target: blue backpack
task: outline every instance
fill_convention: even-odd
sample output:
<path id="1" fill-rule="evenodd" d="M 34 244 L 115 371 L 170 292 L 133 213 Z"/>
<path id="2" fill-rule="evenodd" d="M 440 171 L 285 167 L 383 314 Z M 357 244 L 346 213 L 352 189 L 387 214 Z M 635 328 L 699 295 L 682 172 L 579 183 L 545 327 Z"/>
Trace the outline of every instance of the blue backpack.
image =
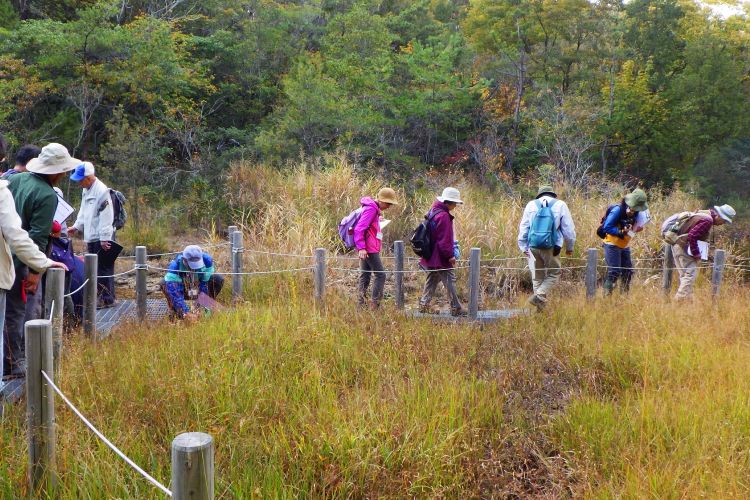
<path id="1" fill-rule="evenodd" d="M 557 229 L 555 223 L 555 218 L 551 208 L 557 200 L 551 200 L 543 204 L 540 200 L 535 200 L 538 210 L 531 223 L 528 236 L 529 247 L 546 249 L 555 247 L 557 239 Z"/>

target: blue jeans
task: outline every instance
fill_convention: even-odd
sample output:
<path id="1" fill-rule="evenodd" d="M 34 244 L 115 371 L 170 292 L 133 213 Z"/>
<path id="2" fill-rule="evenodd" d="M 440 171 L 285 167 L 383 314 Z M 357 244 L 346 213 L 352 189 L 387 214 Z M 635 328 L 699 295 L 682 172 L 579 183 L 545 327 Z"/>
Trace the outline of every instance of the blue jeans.
<path id="1" fill-rule="evenodd" d="M 621 283 L 621 287 L 623 291 L 628 291 L 633 273 L 633 267 L 630 248 L 622 248 L 609 244 L 604 244 L 604 256 L 608 267 L 605 285 L 605 291 L 611 292 L 619 278 L 622 278 Z"/>

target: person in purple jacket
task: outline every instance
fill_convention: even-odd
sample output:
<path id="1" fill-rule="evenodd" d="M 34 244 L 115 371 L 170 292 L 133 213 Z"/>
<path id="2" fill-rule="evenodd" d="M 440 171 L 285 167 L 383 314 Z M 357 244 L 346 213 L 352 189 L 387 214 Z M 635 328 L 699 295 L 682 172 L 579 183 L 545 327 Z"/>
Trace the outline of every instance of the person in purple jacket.
<path id="1" fill-rule="evenodd" d="M 450 213 L 459 205 L 463 204 L 458 190 L 448 186 L 433 204 L 427 216 L 430 221 L 430 233 L 433 249 L 429 259 L 421 258 L 420 263 L 421 267 L 428 272 L 426 281 L 420 303 L 420 312 L 427 313 L 433 313 L 437 312 L 430 307 L 430 303 L 440 282 L 443 283 L 449 296 L 452 316 L 458 316 L 465 315 L 465 311 L 461 305 L 455 287 L 456 277 L 454 268 L 456 261 L 454 250 L 454 240 L 453 217 Z"/>
<path id="2" fill-rule="evenodd" d="M 385 187 L 379 190 L 375 200 L 370 197 L 364 197 L 360 200 L 362 207 L 362 213 L 354 229 L 354 240 L 360 262 L 360 274 L 358 286 L 359 306 L 364 307 L 367 302 L 367 295 L 372 275 L 374 275 L 374 283 L 370 303 L 370 307 L 374 309 L 378 308 L 382 299 L 386 276 L 380 255 L 383 236 L 380 223 L 382 212 L 392 206 L 398 205 L 394 189 Z"/>

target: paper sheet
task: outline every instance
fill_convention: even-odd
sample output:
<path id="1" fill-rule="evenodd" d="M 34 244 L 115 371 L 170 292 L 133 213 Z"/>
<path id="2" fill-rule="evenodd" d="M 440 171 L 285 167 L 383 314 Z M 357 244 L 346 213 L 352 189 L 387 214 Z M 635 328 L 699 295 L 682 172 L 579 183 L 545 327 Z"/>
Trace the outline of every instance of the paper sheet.
<path id="1" fill-rule="evenodd" d="M 390 221 L 392 220 L 382 219 L 378 222 L 380 222 L 380 227 L 381 231 L 388 225 L 392 222 Z"/>
<path id="2" fill-rule="evenodd" d="M 66 202 L 63 198 L 58 195 L 58 202 L 56 211 L 54 215 L 54 220 L 61 224 L 74 212 L 74 208 Z"/>
<path id="3" fill-rule="evenodd" d="M 708 260 L 709 247 L 709 243 L 705 241 L 699 240 L 697 241 L 700 253 L 700 258 L 705 261 Z M 687 250 L 687 255 L 693 256 L 689 244 Z"/>

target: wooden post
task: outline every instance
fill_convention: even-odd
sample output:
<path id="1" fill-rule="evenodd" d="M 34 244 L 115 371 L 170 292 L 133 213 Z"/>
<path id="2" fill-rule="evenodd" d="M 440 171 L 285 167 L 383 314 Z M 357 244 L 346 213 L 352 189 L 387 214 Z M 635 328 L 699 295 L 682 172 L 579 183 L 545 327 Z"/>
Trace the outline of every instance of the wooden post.
<path id="1" fill-rule="evenodd" d="M 589 248 L 587 252 L 587 260 L 585 280 L 586 288 L 586 296 L 588 300 L 595 298 L 597 285 L 597 272 L 598 250 L 595 248 Z"/>
<path id="2" fill-rule="evenodd" d="M 171 479 L 172 496 L 173 500 L 214 500 L 214 445 L 212 437 L 206 433 L 192 432 L 178 435 L 172 442 L 171 451 L 172 481 Z"/>
<path id="3" fill-rule="evenodd" d="M 61 269 L 48 269 L 46 273 L 45 304 L 45 311 L 44 318 L 51 318 L 52 322 L 53 355 L 54 371 L 56 374 L 59 367 L 59 358 L 62 347 L 63 337 L 64 294 L 65 280 L 65 271 Z"/>
<path id="4" fill-rule="evenodd" d="M 137 317 L 139 321 L 145 321 L 147 314 L 147 248 L 144 246 L 135 246 L 136 282 L 136 307 Z"/>
<path id="5" fill-rule="evenodd" d="M 98 254 L 86 254 L 84 258 L 84 271 L 85 279 L 88 280 L 84 286 L 83 293 L 83 328 L 84 334 L 93 340 L 97 340 L 96 327 L 97 294 L 98 262 Z"/>
<path id="6" fill-rule="evenodd" d="M 25 327 L 25 341 L 27 368 L 26 379 L 27 402 L 28 454 L 29 462 L 28 475 L 31 497 L 42 498 L 52 497 L 56 485 L 54 394 L 53 389 L 41 374 L 42 370 L 54 380 L 52 324 L 48 319 L 27 321 Z"/>
<path id="7" fill-rule="evenodd" d="M 394 242 L 395 270 L 395 295 L 396 307 L 399 309 L 403 309 L 405 305 L 405 296 L 403 286 L 405 252 L 404 241 L 399 240 Z"/>
<path id="8" fill-rule="evenodd" d="M 714 259 L 712 277 L 712 296 L 716 299 L 719 295 L 720 289 L 723 277 L 726 259 L 726 252 L 723 250 L 717 249 L 714 255 Z"/>
<path id="9" fill-rule="evenodd" d="M 233 233 L 239 230 L 238 226 L 234 225 L 231 226 L 228 226 L 227 230 L 227 234 L 229 246 L 229 255 L 230 265 L 232 264 L 232 260 L 233 252 L 232 254 L 233 242 Z"/>
<path id="10" fill-rule="evenodd" d="M 479 248 L 471 248 L 470 255 L 469 297 L 468 314 L 470 319 L 475 320 L 478 318 L 479 305 L 480 269 L 481 249 Z"/>
<path id="11" fill-rule="evenodd" d="M 663 290 L 666 295 L 669 295 L 671 291 L 673 278 L 674 260 L 673 251 L 672 246 L 667 243 L 664 244 L 663 267 L 663 271 L 662 284 Z"/>
<path id="12" fill-rule="evenodd" d="M 323 248 L 317 248 L 314 252 L 314 301 L 321 307 L 324 303 L 326 268 L 326 250 Z"/>
<path id="13" fill-rule="evenodd" d="M 243 235 L 241 231 L 235 231 L 232 235 L 232 273 L 242 273 L 242 258 L 244 250 L 243 245 Z M 232 274 L 232 293 L 233 301 L 237 302 L 241 300 L 243 295 L 243 276 L 239 274 Z"/>

